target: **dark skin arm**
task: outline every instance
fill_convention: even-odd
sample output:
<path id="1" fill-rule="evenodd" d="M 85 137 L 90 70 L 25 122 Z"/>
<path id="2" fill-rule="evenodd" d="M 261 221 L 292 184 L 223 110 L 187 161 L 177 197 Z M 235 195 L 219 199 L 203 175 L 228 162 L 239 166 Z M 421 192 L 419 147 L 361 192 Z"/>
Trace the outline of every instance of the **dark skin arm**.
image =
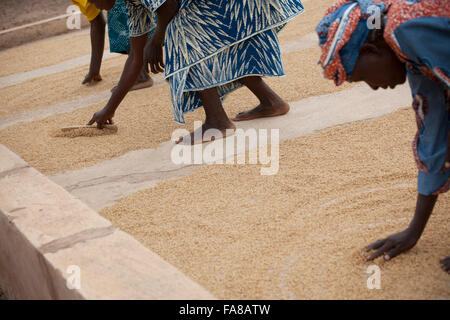
<path id="1" fill-rule="evenodd" d="M 101 81 L 100 71 L 104 49 L 105 35 L 105 28 L 106 24 L 102 11 L 96 18 L 90 22 L 91 49 L 91 57 L 89 73 L 86 76 L 82 83 L 83 84 L 90 84 L 94 82 Z"/>
<path id="2" fill-rule="evenodd" d="M 392 235 L 384 239 L 376 241 L 367 247 L 366 252 L 374 251 L 367 260 L 373 260 L 383 255 L 385 260 L 390 260 L 399 254 L 408 250 L 415 246 L 423 232 L 427 222 L 432 212 L 438 196 L 434 195 L 425 196 L 425 195 L 418 194 L 415 213 L 413 218 L 408 228 L 401 232 Z"/>
<path id="3" fill-rule="evenodd" d="M 155 31 L 148 45 L 145 49 L 145 60 L 150 66 L 151 72 L 156 74 L 164 71 L 164 66 L 162 48 L 166 32 L 167 26 L 172 19 L 178 11 L 179 7 L 178 1 L 174 0 L 167 0 L 164 4 L 159 7 L 157 11 L 157 26 Z"/>
<path id="4" fill-rule="evenodd" d="M 130 45 L 131 49 L 126 62 L 119 82 L 117 87 L 112 94 L 106 106 L 101 110 L 95 113 L 87 125 L 91 125 L 97 122 L 97 127 L 101 129 L 107 123 L 112 123 L 112 119 L 116 110 L 128 92 L 135 83 L 141 71 L 143 64 L 143 53 L 148 37 L 148 33 L 147 33 L 138 37 L 134 37 L 130 38 Z"/>

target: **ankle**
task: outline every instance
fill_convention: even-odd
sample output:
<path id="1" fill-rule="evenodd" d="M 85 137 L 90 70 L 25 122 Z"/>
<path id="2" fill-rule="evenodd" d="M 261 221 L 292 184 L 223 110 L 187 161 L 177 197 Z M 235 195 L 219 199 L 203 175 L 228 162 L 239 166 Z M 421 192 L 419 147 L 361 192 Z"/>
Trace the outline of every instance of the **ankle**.
<path id="1" fill-rule="evenodd" d="M 210 117 L 210 118 L 207 117 L 204 123 L 204 125 L 208 127 L 221 128 L 225 128 L 233 126 L 233 122 L 227 117 L 221 118 Z"/>

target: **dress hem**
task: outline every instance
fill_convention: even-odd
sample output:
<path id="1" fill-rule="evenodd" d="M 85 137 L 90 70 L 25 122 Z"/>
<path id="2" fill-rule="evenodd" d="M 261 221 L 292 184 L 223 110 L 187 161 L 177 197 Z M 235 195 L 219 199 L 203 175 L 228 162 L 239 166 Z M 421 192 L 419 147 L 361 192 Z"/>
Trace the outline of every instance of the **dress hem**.
<path id="1" fill-rule="evenodd" d="M 194 89 L 184 90 L 183 89 L 183 93 L 188 92 L 195 92 L 213 88 L 231 83 L 243 78 L 252 76 L 269 77 L 281 77 L 285 76 L 285 75 L 284 71 L 282 74 L 278 75 L 274 74 L 270 74 L 254 73 L 238 76 L 230 80 L 228 80 L 212 85 Z"/>

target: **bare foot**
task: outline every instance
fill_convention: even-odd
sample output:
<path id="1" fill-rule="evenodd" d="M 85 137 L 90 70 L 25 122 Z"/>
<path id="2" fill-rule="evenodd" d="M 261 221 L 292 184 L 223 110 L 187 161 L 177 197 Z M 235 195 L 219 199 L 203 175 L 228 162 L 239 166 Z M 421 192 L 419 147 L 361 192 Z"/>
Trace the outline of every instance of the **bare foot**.
<path id="1" fill-rule="evenodd" d="M 148 80 L 141 82 L 136 82 L 136 83 L 130 90 L 130 91 L 137 90 L 145 88 L 148 88 L 153 86 L 154 82 L 152 78 L 149 78 Z"/>
<path id="2" fill-rule="evenodd" d="M 445 272 L 446 272 L 450 274 L 450 256 L 448 256 L 440 260 L 442 268 Z"/>
<path id="3" fill-rule="evenodd" d="M 235 116 L 232 120 L 235 121 L 245 121 L 259 118 L 270 117 L 278 116 L 283 115 L 289 112 L 290 108 L 289 104 L 282 100 L 275 103 L 267 104 L 261 104 L 254 108 L 248 111 L 241 112 Z"/>
<path id="4" fill-rule="evenodd" d="M 149 78 L 149 79 L 143 82 L 139 82 L 137 81 L 130 90 L 130 91 L 137 90 L 145 88 L 148 88 L 153 86 L 154 82 L 152 78 Z M 111 92 L 114 92 L 117 88 L 117 86 L 114 86 L 111 90 Z"/>
<path id="5" fill-rule="evenodd" d="M 191 145 L 208 142 L 224 138 L 233 134 L 236 128 L 234 124 L 230 121 L 222 123 L 211 123 L 206 120 L 203 125 L 192 132 L 188 135 L 184 137 L 180 137 L 176 142 L 176 144 L 182 143 L 183 144 L 189 144 Z"/>

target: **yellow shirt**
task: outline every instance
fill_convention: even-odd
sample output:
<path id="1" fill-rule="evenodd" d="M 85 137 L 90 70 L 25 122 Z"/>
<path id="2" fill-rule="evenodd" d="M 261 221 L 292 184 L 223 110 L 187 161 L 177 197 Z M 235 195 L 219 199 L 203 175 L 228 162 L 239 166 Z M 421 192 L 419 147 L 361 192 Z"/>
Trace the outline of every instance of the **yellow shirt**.
<path id="1" fill-rule="evenodd" d="M 96 8 L 94 4 L 91 3 L 86 0 L 71 0 L 74 5 L 78 6 L 82 14 L 90 21 L 94 20 L 99 14 L 100 10 Z"/>

